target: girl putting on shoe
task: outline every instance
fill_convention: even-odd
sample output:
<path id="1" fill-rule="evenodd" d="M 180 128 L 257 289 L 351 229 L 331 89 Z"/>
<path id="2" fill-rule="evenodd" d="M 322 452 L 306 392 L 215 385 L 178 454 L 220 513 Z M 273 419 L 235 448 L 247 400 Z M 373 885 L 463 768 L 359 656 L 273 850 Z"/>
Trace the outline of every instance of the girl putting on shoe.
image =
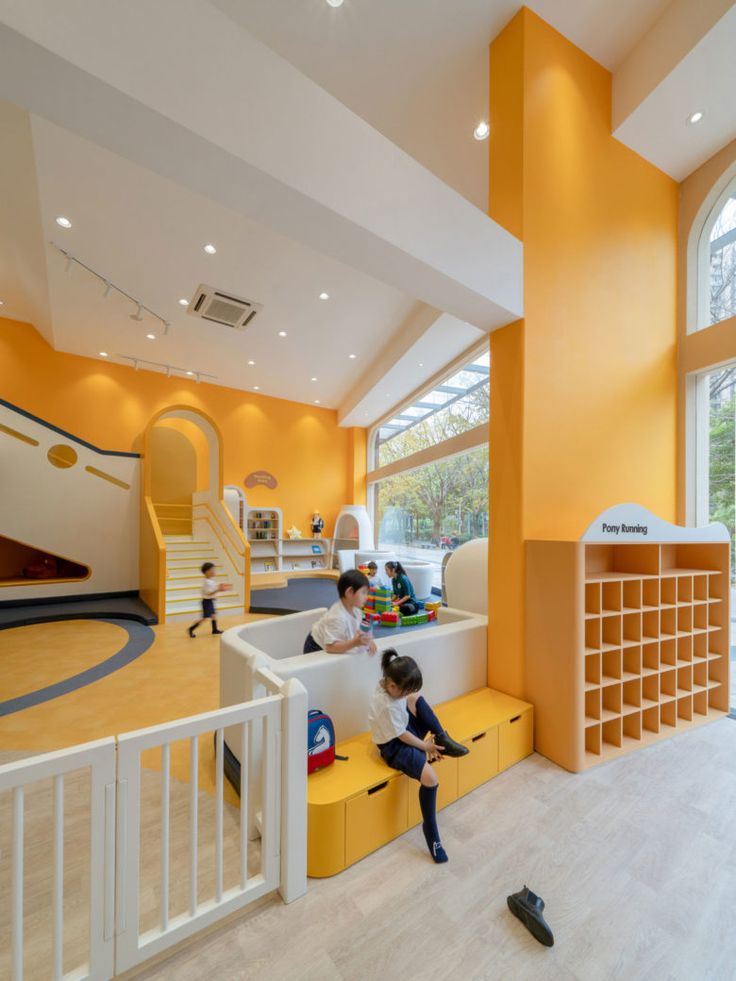
<path id="1" fill-rule="evenodd" d="M 372 696 L 368 713 L 373 742 L 388 765 L 419 781 L 419 801 L 423 819 L 423 832 L 432 858 L 437 864 L 449 861 L 441 842 L 436 819 L 437 774 L 430 764 L 444 755 L 451 757 L 464 756 L 469 752 L 468 748 L 452 739 L 444 729 L 427 701 L 419 694 L 423 681 L 420 669 L 411 657 L 399 656 L 395 649 L 387 648 L 382 657 L 383 676 Z"/>

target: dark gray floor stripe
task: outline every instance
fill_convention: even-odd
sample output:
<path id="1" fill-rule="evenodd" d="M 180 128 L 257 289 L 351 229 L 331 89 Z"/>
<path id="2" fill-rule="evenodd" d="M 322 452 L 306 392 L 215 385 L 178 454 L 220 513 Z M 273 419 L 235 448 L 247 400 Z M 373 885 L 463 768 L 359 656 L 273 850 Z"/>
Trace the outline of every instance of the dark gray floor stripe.
<path id="1" fill-rule="evenodd" d="M 0 702 L 0 717 L 5 716 L 48 701 L 84 687 L 109 675 L 135 660 L 149 649 L 153 642 L 155 636 L 150 627 L 135 621 L 104 618 L 103 622 L 107 622 L 123 628 L 128 633 L 128 640 L 120 651 L 98 664 L 76 675 L 38 690 Z"/>

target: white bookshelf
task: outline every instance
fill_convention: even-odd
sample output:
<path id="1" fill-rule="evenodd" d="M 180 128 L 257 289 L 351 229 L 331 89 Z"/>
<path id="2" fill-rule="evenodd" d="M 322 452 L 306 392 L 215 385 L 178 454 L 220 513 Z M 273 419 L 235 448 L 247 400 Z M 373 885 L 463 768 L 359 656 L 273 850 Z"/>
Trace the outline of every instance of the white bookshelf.
<path id="1" fill-rule="evenodd" d="M 273 573 L 280 571 L 280 542 L 282 531 L 282 513 L 280 508 L 264 508 L 248 507 L 245 512 L 245 526 L 246 536 L 250 544 L 251 566 L 251 574 Z"/>
<path id="2" fill-rule="evenodd" d="M 282 572 L 297 571 L 325 570 L 329 568 L 330 560 L 330 544 L 328 539 L 322 538 L 318 539 L 281 539 L 281 568 Z"/>

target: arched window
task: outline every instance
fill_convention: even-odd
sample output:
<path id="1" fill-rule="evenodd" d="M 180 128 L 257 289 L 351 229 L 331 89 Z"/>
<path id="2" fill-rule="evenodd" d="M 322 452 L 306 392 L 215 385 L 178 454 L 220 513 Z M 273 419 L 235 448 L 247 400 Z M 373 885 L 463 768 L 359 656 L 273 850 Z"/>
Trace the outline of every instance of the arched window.
<path id="1" fill-rule="evenodd" d="M 704 328 L 736 315 L 736 180 L 733 180 L 720 196 L 704 226 L 700 241 L 698 279 L 698 317 L 697 328 Z"/>

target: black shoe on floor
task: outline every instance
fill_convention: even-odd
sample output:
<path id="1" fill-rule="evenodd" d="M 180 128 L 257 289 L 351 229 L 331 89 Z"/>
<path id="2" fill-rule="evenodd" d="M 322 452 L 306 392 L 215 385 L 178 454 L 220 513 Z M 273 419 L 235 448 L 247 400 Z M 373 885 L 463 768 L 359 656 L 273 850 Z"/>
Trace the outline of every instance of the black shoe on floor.
<path id="1" fill-rule="evenodd" d="M 218 635 L 223 633 L 225 632 L 219 629 L 212 630 L 212 632 L 213 635 Z"/>
<path id="2" fill-rule="evenodd" d="M 543 900 L 524 886 L 522 890 L 507 897 L 507 903 L 510 910 L 539 942 L 544 945 L 550 947 L 554 944 L 553 935 L 542 914 L 545 905 Z"/>
<path id="3" fill-rule="evenodd" d="M 188 633 L 190 637 L 191 638 L 195 638 L 195 633 L 193 628 L 189 626 L 188 631 Z"/>
<path id="4" fill-rule="evenodd" d="M 461 757 L 469 753 L 469 748 L 453 739 L 446 731 L 434 736 L 434 743 L 444 750 L 443 755 L 449 757 Z"/>

